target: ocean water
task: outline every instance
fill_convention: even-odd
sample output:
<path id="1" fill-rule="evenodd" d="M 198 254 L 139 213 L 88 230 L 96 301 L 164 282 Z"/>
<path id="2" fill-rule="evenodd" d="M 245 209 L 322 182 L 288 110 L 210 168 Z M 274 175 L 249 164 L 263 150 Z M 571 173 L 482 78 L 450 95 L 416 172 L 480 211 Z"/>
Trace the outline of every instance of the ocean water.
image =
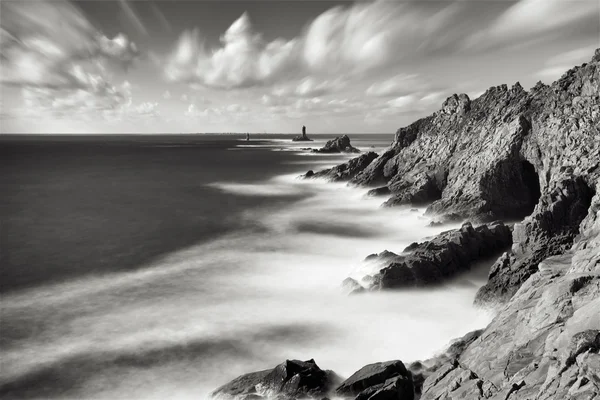
<path id="1" fill-rule="evenodd" d="M 311 359 L 345 377 L 369 362 L 397 359 L 407 362 L 432 356 L 453 338 L 486 325 L 491 317 L 472 306 L 473 297 L 484 276 L 474 273 L 435 289 L 348 295 L 340 285 L 347 276 L 359 278 L 375 267 L 362 261 L 367 255 L 385 250 L 400 252 L 407 245 L 450 228 L 430 227 L 422 209 L 380 208 L 385 199 L 365 197 L 366 189 L 297 178 L 299 174 L 344 162 L 349 156 L 309 154 L 302 147 L 320 147 L 328 137 L 318 137 L 313 143 L 292 143 L 289 136 L 257 135 L 248 143 L 239 135 L 183 135 L 179 136 L 0 137 L 0 218 L 1 363 L 0 390 L 1 398 L 76 398 L 105 399 L 160 398 L 205 399 L 210 391 L 241 374 L 272 367 L 288 358 Z M 352 135 L 352 143 L 363 150 L 381 150 L 390 144 L 393 135 Z"/>

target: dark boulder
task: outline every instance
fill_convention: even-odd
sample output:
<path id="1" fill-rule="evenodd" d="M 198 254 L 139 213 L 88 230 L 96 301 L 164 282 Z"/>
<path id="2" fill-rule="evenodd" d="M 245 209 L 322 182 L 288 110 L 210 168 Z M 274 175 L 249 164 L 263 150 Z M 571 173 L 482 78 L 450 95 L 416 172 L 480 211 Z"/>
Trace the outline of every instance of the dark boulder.
<path id="1" fill-rule="evenodd" d="M 370 289 L 377 290 L 395 288 L 415 287 L 438 284 L 463 272 L 468 270 L 473 262 L 492 256 L 500 251 L 507 249 L 511 242 L 511 230 L 500 221 L 474 228 L 470 223 L 466 223 L 459 229 L 444 232 L 429 241 L 411 244 L 405 251 L 410 253 L 391 260 L 389 264 L 374 276 L 374 284 Z"/>
<path id="2" fill-rule="evenodd" d="M 374 189 L 369 190 L 367 194 L 369 196 L 386 196 L 390 194 L 392 194 L 391 193 L 390 189 L 386 186 L 382 186 Z"/>
<path id="3" fill-rule="evenodd" d="M 359 153 L 360 151 L 351 145 L 350 139 L 347 135 L 343 135 L 328 141 L 325 146 L 319 149 L 314 149 L 313 152 L 320 153 Z"/>
<path id="4" fill-rule="evenodd" d="M 323 399 L 341 380 L 336 374 L 331 371 L 320 369 L 313 359 L 306 361 L 288 360 L 272 369 L 243 375 L 214 391 L 211 396 L 216 399 L 223 399 L 244 400 L 260 396 L 269 398 L 274 397 L 287 400 L 304 399 Z"/>
<path id="5" fill-rule="evenodd" d="M 342 383 L 336 390 L 336 394 L 343 397 L 352 397 L 361 396 L 360 399 L 381 399 L 394 398 L 412 400 L 414 396 L 411 374 L 400 360 L 389 361 L 370 364 L 363 367 Z M 395 392 L 396 397 L 385 397 Z M 373 397 L 378 393 L 377 397 Z"/>

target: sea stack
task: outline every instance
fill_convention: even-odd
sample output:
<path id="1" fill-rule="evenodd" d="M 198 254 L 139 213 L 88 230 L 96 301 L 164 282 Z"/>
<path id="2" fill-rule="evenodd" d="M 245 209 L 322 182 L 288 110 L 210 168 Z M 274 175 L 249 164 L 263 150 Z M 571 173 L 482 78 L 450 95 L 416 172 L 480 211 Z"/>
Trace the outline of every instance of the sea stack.
<path id="1" fill-rule="evenodd" d="M 306 133 L 306 128 L 304 125 L 302 128 L 302 134 L 293 138 L 292 140 L 295 141 L 312 141 L 312 139 L 308 138 L 307 134 Z"/>

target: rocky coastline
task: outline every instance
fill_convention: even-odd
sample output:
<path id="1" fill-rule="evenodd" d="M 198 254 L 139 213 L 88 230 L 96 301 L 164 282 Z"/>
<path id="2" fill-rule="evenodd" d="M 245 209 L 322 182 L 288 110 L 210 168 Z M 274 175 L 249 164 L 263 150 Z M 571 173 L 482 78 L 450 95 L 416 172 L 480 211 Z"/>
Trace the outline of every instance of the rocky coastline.
<path id="1" fill-rule="evenodd" d="M 453 342 L 446 351 L 431 359 L 404 364 L 400 359 L 366 365 L 344 381 L 333 372 L 320 369 L 314 361 L 288 360 L 272 369 L 243 375 L 213 392 L 213 398 L 245 400 L 254 399 L 352 398 L 361 400 L 522 399 L 600 399 L 600 48 L 588 63 L 572 68 L 551 85 L 537 84 L 528 93 L 520 85 L 492 87 L 474 101 L 464 94 L 450 96 L 439 111 L 397 131 L 392 145 L 380 155 L 370 152 L 331 169 L 306 173 L 305 178 L 321 178 L 371 188 L 371 194 L 388 196 L 385 207 L 427 205 L 426 213 L 440 221 L 466 221 L 460 229 L 445 232 L 423 243 L 414 243 L 399 255 L 386 251 L 368 258 L 381 264 L 379 272 L 363 282 L 343 282 L 354 292 L 402 288 L 438 284 L 469 268 L 470 263 L 504 250 L 490 269 L 487 283 L 478 291 L 474 304 L 495 309 L 495 316 L 490 324 Z"/>

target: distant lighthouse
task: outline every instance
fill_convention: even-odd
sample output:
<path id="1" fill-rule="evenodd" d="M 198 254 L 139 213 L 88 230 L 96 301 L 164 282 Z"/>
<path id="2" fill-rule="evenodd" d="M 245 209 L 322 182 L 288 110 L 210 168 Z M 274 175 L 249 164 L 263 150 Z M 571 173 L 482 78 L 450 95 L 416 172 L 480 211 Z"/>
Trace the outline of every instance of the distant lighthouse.
<path id="1" fill-rule="evenodd" d="M 309 139 L 306 133 L 306 126 L 302 126 L 302 134 L 293 138 L 292 140 L 295 141 L 312 141 L 312 139 Z"/>

